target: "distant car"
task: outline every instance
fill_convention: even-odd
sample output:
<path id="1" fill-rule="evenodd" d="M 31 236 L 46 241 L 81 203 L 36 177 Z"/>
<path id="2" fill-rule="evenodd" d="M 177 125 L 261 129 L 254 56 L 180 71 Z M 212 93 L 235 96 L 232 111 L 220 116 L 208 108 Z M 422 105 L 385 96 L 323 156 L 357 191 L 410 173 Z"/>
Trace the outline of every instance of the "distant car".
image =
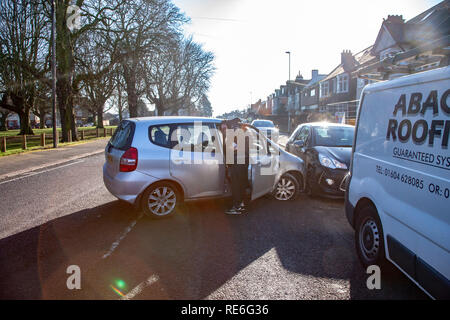
<path id="1" fill-rule="evenodd" d="M 92 123 L 87 123 L 82 126 L 84 127 L 91 127 L 95 125 Z"/>
<path id="2" fill-rule="evenodd" d="M 271 120 L 263 120 L 257 119 L 252 121 L 251 125 L 257 128 L 271 140 L 277 143 L 279 135 L 279 131 L 278 129 Z"/>
<path id="3" fill-rule="evenodd" d="M 116 197 L 142 208 L 146 215 L 156 218 L 173 214 L 180 203 L 186 201 L 231 196 L 230 190 L 226 186 L 225 160 L 221 142 L 222 133 L 218 130 L 221 123 L 220 119 L 193 117 L 149 117 L 147 118 L 131 118 L 121 122 L 105 149 L 105 163 L 103 169 L 103 177 L 106 188 Z M 258 150 L 259 154 L 251 157 L 255 161 L 250 164 L 248 172 L 251 187 L 250 194 L 252 200 L 272 192 L 275 199 L 283 201 L 295 199 L 303 189 L 304 173 L 303 161 L 297 157 L 284 151 L 264 137 L 260 139 L 257 130 L 249 127 L 248 134 L 253 137 L 252 149 Z M 183 145 L 190 147 L 186 150 L 178 148 Z M 200 162 L 192 162 L 194 158 Z"/>
<path id="4" fill-rule="evenodd" d="M 306 188 L 309 193 L 333 197 L 344 197 L 346 181 L 349 170 L 353 139 L 355 130 L 354 126 L 341 124 L 327 123 L 306 123 L 297 127 L 289 139 L 286 145 L 286 151 L 294 154 L 301 158 L 305 162 L 306 176 Z"/>

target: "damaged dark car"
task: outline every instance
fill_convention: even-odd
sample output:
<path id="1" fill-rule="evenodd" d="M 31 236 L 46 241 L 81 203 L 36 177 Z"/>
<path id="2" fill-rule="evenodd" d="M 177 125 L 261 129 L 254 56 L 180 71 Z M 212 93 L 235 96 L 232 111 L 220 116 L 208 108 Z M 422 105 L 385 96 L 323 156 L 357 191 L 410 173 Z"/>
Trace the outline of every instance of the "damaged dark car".
<path id="1" fill-rule="evenodd" d="M 343 197 L 345 192 L 345 182 L 348 177 L 354 132 L 354 126 L 348 125 L 322 122 L 320 123 L 307 123 L 299 125 L 290 137 L 286 145 L 286 151 L 294 154 L 304 160 L 306 172 L 306 189 L 309 194 L 331 197 Z"/>

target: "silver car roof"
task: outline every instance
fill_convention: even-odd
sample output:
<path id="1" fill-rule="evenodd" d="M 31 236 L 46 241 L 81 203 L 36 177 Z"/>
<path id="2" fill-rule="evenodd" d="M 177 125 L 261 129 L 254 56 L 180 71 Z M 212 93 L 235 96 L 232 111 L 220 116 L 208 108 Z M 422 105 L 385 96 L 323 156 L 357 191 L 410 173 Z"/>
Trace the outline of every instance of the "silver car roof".
<path id="1" fill-rule="evenodd" d="M 144 117 L 130 118 L 126 120 L 138 123 L 143 123 L 151 125 L 154 124 L 166 124 L 177 123 L 194 122 L 198 122 L 219 123 L 223 121 L 221 119 L 204 117 L 181 116 L 154 116 L 152 117 Z"/>

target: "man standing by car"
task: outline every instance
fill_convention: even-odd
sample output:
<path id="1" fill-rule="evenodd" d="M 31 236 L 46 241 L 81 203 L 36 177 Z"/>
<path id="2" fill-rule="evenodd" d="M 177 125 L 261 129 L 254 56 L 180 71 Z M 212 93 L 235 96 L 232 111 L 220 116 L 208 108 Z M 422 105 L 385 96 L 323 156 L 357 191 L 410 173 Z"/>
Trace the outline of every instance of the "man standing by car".
<path id="1" fill-rule="evenodd" d="M 225 212 L 228 214 L 240 214 L 247 211 L 245 203 L 246 190 L 248 187 L 248 177 L 249 155 L 249 145 L 247 136 L 244 140 L 246 145 L 242 146 L 238 146 L 238 140 L 243 140 L 237 138 L 244 133 L 247 128 L 240 123 L 238 117 L 228 122 L 224 122 L 222 125 L 222 130 L 225 134 L 224 138 L 226 147 L 225 152 L 233 153 L 232 163 L 226 163 L 227 169 L 231 177 L 232 207 Z M 225 155 L 225 159 L 227 159 L 226 154 Z"/>

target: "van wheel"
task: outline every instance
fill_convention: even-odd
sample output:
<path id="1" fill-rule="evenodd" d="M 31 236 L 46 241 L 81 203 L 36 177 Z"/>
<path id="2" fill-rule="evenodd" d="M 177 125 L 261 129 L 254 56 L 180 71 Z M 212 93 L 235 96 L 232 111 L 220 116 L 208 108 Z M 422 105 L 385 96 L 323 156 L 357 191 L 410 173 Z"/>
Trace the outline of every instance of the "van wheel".
<path id="1" fill-rule="evenodd" d="M 180 198 L 180 194 L 177 189 L 174 185 L 168 182 L 158 182 L 149 187 L 143 194 L 141 204 L 142 209 L 146 216 L 157 219 L 167 217 L 173 215 L 177 210 L 179 206 Z"/>
<path id="2" fill-rule="evenodd" d="M 382 226 L 376 209 L 371 205 L 366 204 L 358 210 L 355 228 L 355 244 L 357 253 L 361 263 L 366 268 L 371 265 L 375 265 L 382 266 L 385 262 L 384 240 Z"/>
<path id="3" fill-rule="evenodd" d="M 281 177 L 272 193 L 273 197 L 278 200 L 282 201 L 295 200 L 298 196 L 301 188 L 300 183 L 292 174 L 286 173 Z"/>

